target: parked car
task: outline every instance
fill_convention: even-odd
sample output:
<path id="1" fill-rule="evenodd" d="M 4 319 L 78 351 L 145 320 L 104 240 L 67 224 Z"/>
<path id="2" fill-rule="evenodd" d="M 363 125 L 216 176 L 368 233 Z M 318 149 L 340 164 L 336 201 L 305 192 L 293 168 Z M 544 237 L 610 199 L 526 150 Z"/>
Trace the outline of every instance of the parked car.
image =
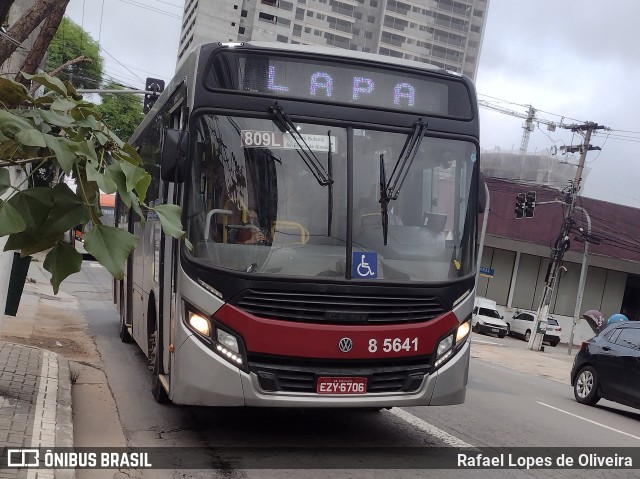
<path id="1" fill-rule="evenodd" d="M 554 347 L 558 345 L 560 341 L 560 337 L 562 329 L 559 325 L 558 321 L 551 316 L 547 316 L 547 324 L 545 336 L 544 341 L 547 341 L 547 337 L 550 345 Z"/>
<path id="2" fill-rule="evenodd" d="M 522 338 L 526 341 L 529 341 L 531 335 L 534 330 L 535 313 L 531 312 L 518 312 L 511 318 L 506 320 L 507 326 L 507 334 L 511 336 L 517 336 Z M 544 335 L 543 342 L 555 347 L 560 341 L 560 336 L 561 328 L 555 318 L 548 316 L 547 319 L 547 327 Z"/>
<path id="3" fill-rule="evenodd" d="M 504 338 L 507 332 L 507 324 L 503 321 L 503 317 L 497 310 L 496 302 L 482 297 L 477 297 L 475 300 L 475 304 L 472 317 L 472 328 L 476 333 L 485 334 L 495 334 L 500 338 Z"/>
<path id="4" fill-rule="evenodd" d="M 580 351 L 575 357 L 571 373 L 571 383 L 573 387 L 575 399 L 582 404 L 593 405 L 603 398 L 640 409 L 640 322 L 630 321 L 631 322 L 615 323 L 608 326 L 594 338 L 582 343 Z"/>

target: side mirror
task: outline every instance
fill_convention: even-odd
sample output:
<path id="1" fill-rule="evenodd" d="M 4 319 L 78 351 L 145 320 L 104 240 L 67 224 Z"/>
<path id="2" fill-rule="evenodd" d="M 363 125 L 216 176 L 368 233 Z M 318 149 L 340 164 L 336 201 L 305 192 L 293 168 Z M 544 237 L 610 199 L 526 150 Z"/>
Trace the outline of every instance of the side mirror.
<path id="1" fill-rule="evenodd" d="M 166 129 L 164 134 L 161 157 L 161 178 L 163 181 L 181 183 L 185 181 L 187 167 L 187 163 L 189 139 L 189 134 L 187 131 L 174 129 Z"/>
<path id="2" fill-rule="evenodd" d="M 479 172 L 478 177 L 479 181 L 478 182 L 478 213 L 481 214 L 485 212 L 486 207 L 487 203 L 486 184 L 484 176 L 482 172 Z"/>

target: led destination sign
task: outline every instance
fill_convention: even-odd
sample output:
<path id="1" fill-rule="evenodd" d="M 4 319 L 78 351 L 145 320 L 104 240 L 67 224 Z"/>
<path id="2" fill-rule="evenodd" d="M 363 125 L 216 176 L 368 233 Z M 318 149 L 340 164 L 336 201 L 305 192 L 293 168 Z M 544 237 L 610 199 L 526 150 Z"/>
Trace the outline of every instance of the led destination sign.
<path id="1" fill-rule="evenodd" d="M 471 103 L 468 90 L 462 82 L 438 77 L 430 77 L 421 72 L 411 73 L 356 64 L 295 57 L 271 56 L 267 54 L 240 52 L 224 52 L 213 55 L 206 82 L 207 88 L 224 89 L 333 103 L 347 104 L 469 119 L 471 115 Z"/>

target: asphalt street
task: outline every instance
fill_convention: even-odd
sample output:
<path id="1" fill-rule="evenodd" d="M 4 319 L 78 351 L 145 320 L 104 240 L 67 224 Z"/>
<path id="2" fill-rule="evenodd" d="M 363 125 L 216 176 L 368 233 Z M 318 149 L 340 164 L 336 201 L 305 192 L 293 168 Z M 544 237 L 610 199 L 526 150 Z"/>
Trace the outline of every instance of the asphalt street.
<path id="1" fill-rule="evenodd" d="M 517 367 L 472 359 L 466 403 L 462 405 L 446 407 L 396 408 L 379 412 L 318 410 L 238 409 L 187 407 L 157 404 L 150 394 L 150 378 L 146 358 L 136 345 L 121 343 L 118 334 L 118 316 L 111 300 L 111 279 L 104 269 L 85 262 L 82 272 L 62 288 L 78 297 L 88 323 L 88 333 L 94 337 L 117 406 L 121 424 L 128 445 L 134 447 L 213 447 L 218 448 L 259 447 L 283 447 L 282 469 L 237 469 L 230 467 L 215 472 L 202 470 L 146 471 L 139 477 L 351 477 L 468 477 L 495 478 L 510 477 L 563 478 L 603 477 L 609 478 L 636 477 L 637 471 L 536 469 L 532 470 L 410 470 L 392 460 L 386 469 L 371 469 L 365 461 L 359 469 L 342 470 L 339 457 L 334 464 L 327 464 L 322 448 L 336 448 L 356 455 L 355 447 L 398 448 L 432 448 L 446 446 L 491 447 L 581 447 L 587 452 L 594 447 L 640 447 L 640 411 L 602 400 L 596 408 L 576 404 L 570 386 L 517 371 Z M 477 341 L 503 342 L 509 347 L 515 347 L 517 339 L 481 337 Z M 224 464 L 224 457 L 203 458 L 217 465 Z M 298 464 L 304 465 L 304 469 L 290 469 Z"/>

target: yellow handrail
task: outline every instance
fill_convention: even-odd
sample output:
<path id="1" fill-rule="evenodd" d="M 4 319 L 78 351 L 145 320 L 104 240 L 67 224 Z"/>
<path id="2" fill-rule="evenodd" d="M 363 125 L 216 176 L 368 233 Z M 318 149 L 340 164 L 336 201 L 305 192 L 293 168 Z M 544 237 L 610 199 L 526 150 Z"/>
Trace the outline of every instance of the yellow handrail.
<path id="1" fill-rule="evenodd" d="M 300 237 L 300 244 L 304 244 L 308 243 L 309 239 L 309 231 L 303 226 L 299 223 L 293 221 L 281 220 L 276 220 L 272 225 L 271 232 L 271 236 L 275 239 L 276 228 L 284 230 L 287 229 L 294 229 L 299 231 Z"/>

